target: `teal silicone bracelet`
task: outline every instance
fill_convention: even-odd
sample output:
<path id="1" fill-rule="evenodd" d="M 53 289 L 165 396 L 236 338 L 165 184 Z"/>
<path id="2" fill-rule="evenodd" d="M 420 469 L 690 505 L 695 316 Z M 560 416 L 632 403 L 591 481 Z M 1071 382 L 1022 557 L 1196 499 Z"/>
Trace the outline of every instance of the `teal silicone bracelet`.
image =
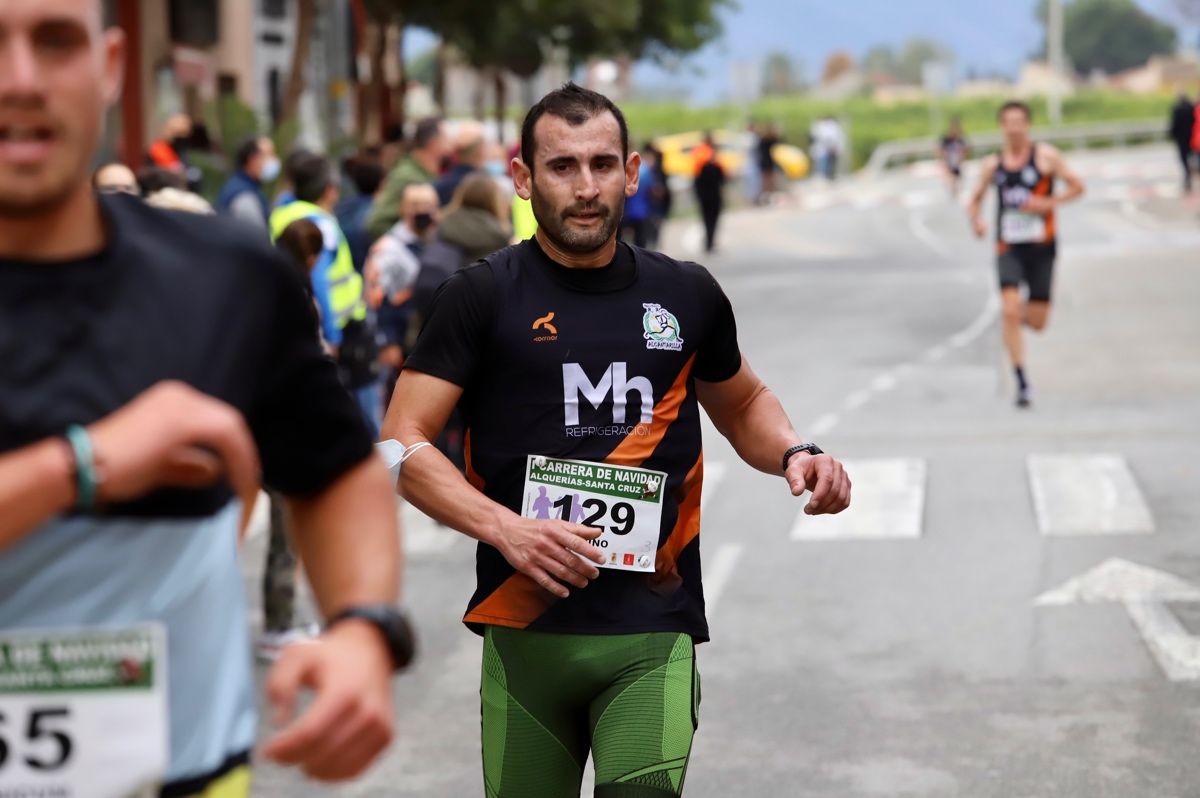
<path id="1" fill-rule="evenodd" d="M 76 509 L 86 511 L 94 509 L 97 486 L 97 480 L 92 443 L 86 429 L 79 425 L 70 425 L 66 431 L 66 438 L 73 451 L 77 484 L 77 494 Z"/>

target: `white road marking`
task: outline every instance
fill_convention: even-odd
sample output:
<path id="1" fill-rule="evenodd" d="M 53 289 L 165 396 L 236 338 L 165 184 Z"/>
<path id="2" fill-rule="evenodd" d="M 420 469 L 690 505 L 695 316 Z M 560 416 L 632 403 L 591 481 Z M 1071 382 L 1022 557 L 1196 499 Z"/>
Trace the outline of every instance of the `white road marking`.
<path id="1" fill-rule="evenodd" d="M 910 230 L 915 237 L 942 258 L 948 260 L 955 260 L 954 253 L 946 243 L 928 227 L 924 214 L 914 211 L 908 215 L 908 222 Z"/>
<path id="2" fill-rule="evenodd" d="M 1200 603 L 1200 589 L 1174 575 L 1116 558 L 1113 558 L 1057 588 L 1041 595 L 1035 601 L 1035 606 L 1044 607 L 1080 604 L 1119 603 L 1123 605 L 1150 652 L 1168 679 L 1172 681 L 1200 681 L 1200 638 L 1191 635 L 1165 605 L 1166 602 Z"/>
<path id="3" fill-rule="evenodd" d="M 1119 207 L 1122 214 L 1143 229 L 1148 228 L 1152 230 L 1165 230 L 1168 226 L 1160 218 L 1143 210 L 1133 199 L 1126 197 L 1120 201 Z"/>
<path id="4" fill-rule="evenodd" d="M 853 503 L 851 508 L 841 514 L 830 516 L 808 516 L 801 511 L 792 526 L 790 538 L 799 541 L 913 539 L 922 535 L 927 473 L 926 461 L 915 458 L 848 460 L 843 465 L 853 484 Z"/>
<path id="5" fill-rule="evenodd" d="M 852 411 L 861 407 L 869 401 L 871 395 L 869 390 L 859 390 L 850 394 L 846 399 L 844 403 L 845 409 Z"/>
<path id="6" fill-rule="evenodd" d="M 733 575 L 745 547 L 741 544 L 726 543 L 718 546 L 713 555 L 710 563 L 704 564 L 704 589 L 706 608 L 710 612 L 714 609 Z"/>
<path id="7" fill-rule="evenodd" d="M 718 462 L 704 464 L 704 480 L 702 489 L 701 504 L 701 511 L 703 512 L 718 487 L 728 472 L 728 468 L 726 464 Z"/>
<path id="8" fill-rule="evenodd" d="M 932 347 L 925 352 L 923 357 L 926 361 L 935 362 L 942 360 L 949 352 L 949 347 L 944 344 L 939 344 Z"/>
<path id="9" fill-rule="evenodd" d="M 1031 492 L 1041 534 L 1049 536 L 1065 536 L 1119 534 L 1146 534 L 1154 532 L 1154 522 L 1150 511 L 1124 458 L 1118 455 L 1031 455 L 1027 461 Z"/>
<path id="10" fill-rule="evenodd" d="M 827 413 L 808 426 L 808 434 L 812 437 L 817 437 L 828 434 L 837 426 L 840 421 L 839 415 L 832 413 Z"/>
<path id="11" fill-rule="evenodd" d="M 895 388 L 897 384 L 897 379 L 892 373 L 883 373 L 875 378 L 871 385 L 872 390 L 880 393 L 889 391 Z"/>

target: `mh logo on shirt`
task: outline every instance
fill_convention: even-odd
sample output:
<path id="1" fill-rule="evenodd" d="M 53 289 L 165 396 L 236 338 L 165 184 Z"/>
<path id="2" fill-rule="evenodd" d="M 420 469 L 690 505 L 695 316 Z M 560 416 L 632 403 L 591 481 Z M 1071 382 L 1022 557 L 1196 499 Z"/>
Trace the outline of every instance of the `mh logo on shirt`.
<path id="1" fill-rule="evenodd" d="M 631 395 L 636 394 L 640 404 L 639 424 L 647 425 L 652 422 L 655 403 L 652 384 L 648 378 L 637 376 L 629 378 L 627 362 L 610 363 L 597 383 L 593 383 L 579 363 L 563 363 L 563 389 L 565 420 L 568 436 L 583 437 L 594 435 L 627 435 L 637 430 L 627 426 L 627 410 Z M 580 427 L 580 400 L 581 396 L 597 411 L 611 398 L 613 427 Z"/>

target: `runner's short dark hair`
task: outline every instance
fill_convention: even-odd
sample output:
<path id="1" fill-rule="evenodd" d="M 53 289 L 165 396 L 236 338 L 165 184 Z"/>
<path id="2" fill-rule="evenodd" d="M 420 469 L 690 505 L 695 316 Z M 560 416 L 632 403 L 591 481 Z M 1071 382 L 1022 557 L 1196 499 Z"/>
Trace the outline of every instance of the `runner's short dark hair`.
<path id="1" fill-rule="evenodd" d="M 292 165 L 293 192 L 297 199 L 306 202 L 317 203 L 333 180 L 330 162 L 326 157 L 313 153 L 306 153 L 296 157 Z"/>
<path id="2" fill-rule="evenodd" d="M 1009 110 L 1019 110 L 1023 112 L 1027 120 L 1032 120 L 1032 110 L 1028 104 L 1019 100 L 1009 100 L 1002 105 L 997 115 L 998 119 L 1002 118 Z"/>
<path id="3" fill-rule="evenodd" d="M 536 149 L 534 133 L 537 121 L 546 114 L 565 119 L 571 126 L 578 126 L 605 112 L 611 113 L 617 121 L 620 129 L 623 160 L 628 157 L 629 149 L 628 127 L 623 113 L 611 100 L 599 93 L 579 86 L 573 82 L 568 82 L 562 87 L 547 94 L 529 110 L 523 122 L 521 134 L 521 158 L 532 174 Z"/>

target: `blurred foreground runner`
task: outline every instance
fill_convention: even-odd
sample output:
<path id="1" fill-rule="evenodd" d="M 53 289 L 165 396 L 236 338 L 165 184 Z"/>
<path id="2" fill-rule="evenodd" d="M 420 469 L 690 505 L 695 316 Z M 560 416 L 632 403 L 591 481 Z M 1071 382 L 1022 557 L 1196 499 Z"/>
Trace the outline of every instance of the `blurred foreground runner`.
<path id="1" fill-rule="evenodd" d="M 850 484 L 840 464 L 796 435 L 779 402 L 751 370 L 739 351 L 732 307 L 713 277 L 701 266 L 617 242 L 624 201 L 637 191 L 640 157 L 628 151 L 627 127 L 620 110 L 602 95 L 569 84 L 543 98 L 524 119 L 521 156 L 512 163 L 517 192 L 532 201 L 538 234 L 451 276 L 435 299 L 425 328 L 399 379 L 383 433 L 411 447 L 435 440 L 451 411 L 460 406 L 468 430 L 466 478 L 431 446 L 417 452 L 400 473 L 405 495 L 433 518 L 478 540 L 477 587 L 464 621 L 485 638 L 481 694 L 485 792 L 490 798 L 559 798 L 578 794 L 589 749 L 594 757 L 598 797 L 678 796 L 683 788 L 700 698 L 693 646 L 708 639 L 698 544 L 703 467 L 700 405 L 750 466 L 784 477 L 793 496 L 813 489 L 806 513 L 838 513 L 850 503 Z"/>
<path id="2" fill-rule="evenodd" d="M 399 561 L 395 511 L 386 471 L 376 459 L 356 408 L 318 346 L 311 308 L 290 265 L 257 234 L 233 221 L 153 209 L 132 195 L 96 195 L 87 179 L 105 111 L 118 98 L 125 41 L 120 30 L 102 30 L 100 0 L 5 0 L 0 6 L 0 694 L 0 794 L 100 797 L 152 794 L 233 798 L 249 793 L 248 757 L 257 732 L 246 611 L 236 552 L 239 512 L 233 491 L 252 492 L 258 478 L 287 497 L 297 546 L 330 627 L 316 642 L 287 649 L 271 673 L 267 685 L 279 731 L 262 753 L 325 780 L 356 776 L 387 745 L 392 733 L 391 675 L 409 657 L 407 627 L 396 610 Z M 301 689 L 315 693 L 306 712 L 293 716 Z"/>
<path id="3" fill-rule="evenodd" d="M 1081 196 L 1084 191 L 1083 183 L 1053 146 L 1030 139 L 1031 112 L 1027 104 L 1011 100 L 1001 108 L 998 119 L 1005 139 L 1002 152 L 984 159 L 980 180 L 969 206 L 970 219 L 976 235 L 982 239 L 989 229 L 982 216 L 982 204 L 989 187 L 994 185 L 998 193 L 997 222 L 997 264 L 1001 296 L 1003 342 L 1013 365 L 1017 388 L 1017 407 L 1029 407 L 1033 398 L 1025 367 L 1022 325 L 1041 332 L 1047 324 L 1051 301 L 1054 264 L 1057 252 L 1057 208 Z M 1055 183 L 1059 178 L 1066 183 L 1066 191 L 1055 195 Z"/>

